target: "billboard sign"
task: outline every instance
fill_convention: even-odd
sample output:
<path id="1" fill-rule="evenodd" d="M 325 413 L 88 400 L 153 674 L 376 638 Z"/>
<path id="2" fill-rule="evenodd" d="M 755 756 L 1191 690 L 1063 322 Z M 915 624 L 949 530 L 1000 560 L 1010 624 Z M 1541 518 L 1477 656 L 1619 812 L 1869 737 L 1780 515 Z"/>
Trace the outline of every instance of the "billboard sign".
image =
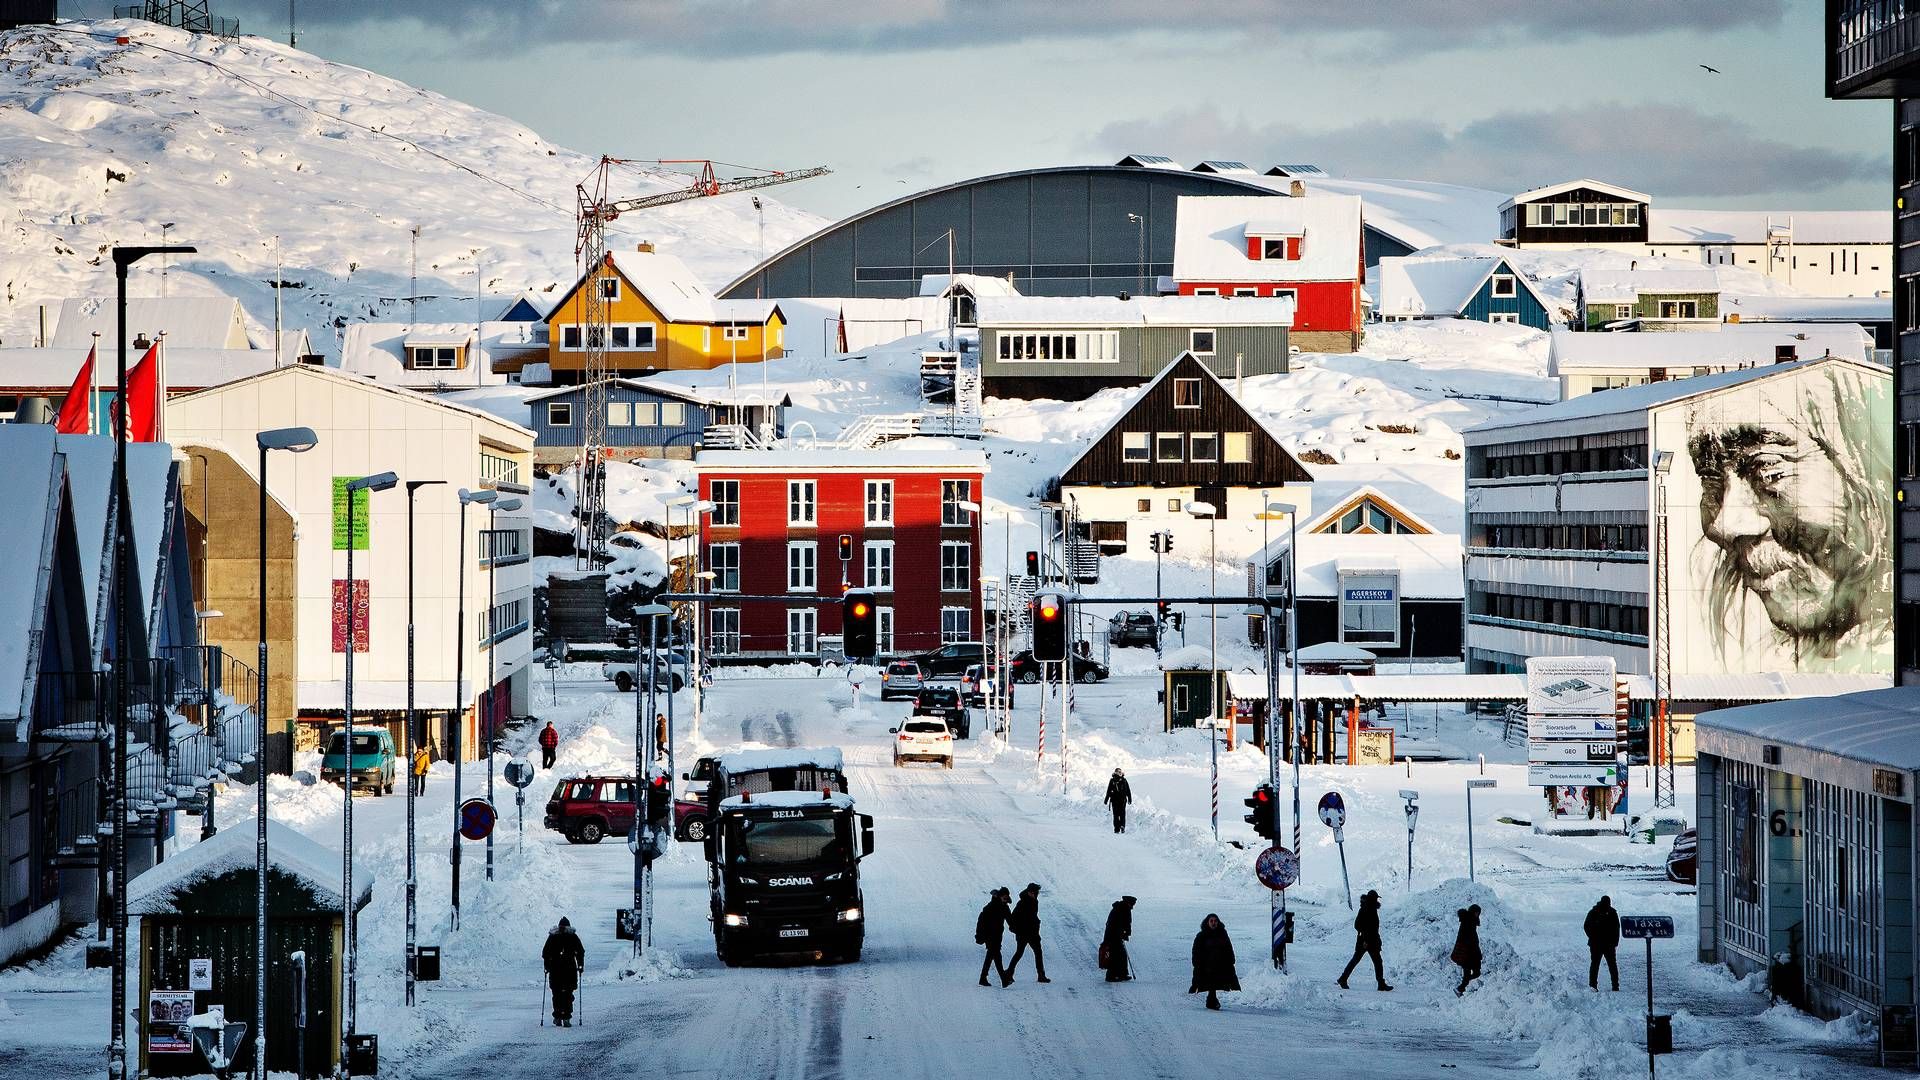
<path id="1" fill-rule="evenodd" d="M 1617 757 L 1619 744 L 1611 741 L 1591 741 L 1563 740 L 1551 741 L 1531 740 L 1529 745 L 1528 761 L 1537 764 L 1615 764 Z"/>
<path id="2" fill-rule="evenodd" d="M 1617 765 L 1611 762 L 1583 764 L 1528 764 L 1528 786 L 1585 788 L 1592 787 L 1612 787 L 1617 781 Z"/>
<path id="3" fill-rule="evenodd" d="M 152 990 L 149 994 L 146 1031 L 148 1054 L 188 1054 L 194 1052 L 189 1023 L 196 1010 L 195 995 L 192 991 Z"/>
<path id="4" fill-rule="evenodd" d="M 1580 716 L 1603 717 L 1609 732 L 1614 722 L 1616 666 L 1612 657 L 1534 657 L 1528 659 L 1526 667 L 1527 711 L 1529 717 L 1560 716 Z"/>
<path id="5" fill-rule="evenodd" d="M 1611 714 L 1604 716 L 1542 716 L 1529 714 L 1528 719 L 1528 736 L 1531 741 L 1538 742 L 1542 740 L 1571 740 L 1594 741 L 1615 738 L 1617 724 Z"/>

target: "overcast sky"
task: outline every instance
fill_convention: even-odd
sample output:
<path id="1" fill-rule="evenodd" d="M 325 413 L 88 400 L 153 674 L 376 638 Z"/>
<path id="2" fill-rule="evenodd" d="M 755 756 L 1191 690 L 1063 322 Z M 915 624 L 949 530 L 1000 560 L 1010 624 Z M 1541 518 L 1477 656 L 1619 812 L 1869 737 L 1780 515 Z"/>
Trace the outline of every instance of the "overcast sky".
<path id="1" fill-rule="evenodd" d="M 774 169 L 827 164 L 836 175 L 780 189 L 775 197 L 833 218 L 924 187 L 1013 168 L 1112 161 L 1131 151 L 1268 164 L 1312 161 L 1339 175 L 1433 179 L 1510 191 L 1587 175 L 1649 192 L 1666 205 L 1800 209 L 1877 207 L 1887 205 L 1889 104 L 1824 99 L 1820 0 L 484 0 L 309 0 L 299 5 L 300 47 L 503 113 L 581 152 L 638 158 L 703 157 Z M 284 39 L 288 8 L 279 0 L 214 0 L 215 13 L 239 15 L 246 31 Z"/>

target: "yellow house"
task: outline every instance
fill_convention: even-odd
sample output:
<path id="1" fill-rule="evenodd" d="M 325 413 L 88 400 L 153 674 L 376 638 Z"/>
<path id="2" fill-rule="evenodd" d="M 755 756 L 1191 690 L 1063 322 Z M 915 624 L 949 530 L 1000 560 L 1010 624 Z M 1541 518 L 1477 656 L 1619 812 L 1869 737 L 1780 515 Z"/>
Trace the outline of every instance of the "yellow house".
<path id="1" fill-rule="evenodd" d="M 572 381 L 561 373 L 584 371 L 589 328 L 582 325 L 586 296 L 583 285 L 599 289 L 608 306 L 607 364 L 614 377 L 664 370 L 710 369 L 731 362 L 758 362 L 783 356 L 785 317 L 771 300 L 723 300 L 715 297 L 678 258 L 642 243 L 635 252 L 611 252 L 603 265 L 575 285 L 547 316 L 549 335 L 547 357 L 557 381 Z"/>

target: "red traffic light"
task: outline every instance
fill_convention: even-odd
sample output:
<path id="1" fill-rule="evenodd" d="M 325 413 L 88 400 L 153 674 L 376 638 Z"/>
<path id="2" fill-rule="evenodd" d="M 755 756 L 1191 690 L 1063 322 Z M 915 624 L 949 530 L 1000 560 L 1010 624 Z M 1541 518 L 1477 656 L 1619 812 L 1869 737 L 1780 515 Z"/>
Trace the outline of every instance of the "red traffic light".
<path id="1" fill-rule="evenodd" d="M 1049 603 L 1041 604 L 1039 611 L 1040 615 L 1043 620 L 1051 621 L 1057 618 L 1059 613 L 1059 606 Z"/>
<path id="2" fill-rule="evenodd" d="M 1269 802 L 1272 796 L 1270 791 L 1264 787 L 1255 789 L 1254 798 L 1260 802 Z"/>
<path id="3" fill-rule="evenodd" d="M 651 779 L 651 785 L 657 789 L 664 789 L 669 785 L 666 777 L 662 775 L 657 775 Z"/>

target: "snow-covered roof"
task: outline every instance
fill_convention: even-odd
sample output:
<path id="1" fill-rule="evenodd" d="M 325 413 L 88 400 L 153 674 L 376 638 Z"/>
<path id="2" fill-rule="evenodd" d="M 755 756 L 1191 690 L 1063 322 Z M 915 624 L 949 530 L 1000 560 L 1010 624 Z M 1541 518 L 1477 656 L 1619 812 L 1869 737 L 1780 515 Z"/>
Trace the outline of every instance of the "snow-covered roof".
<path id="1" fill-rule="evenodd" d="M 1853 323 L 1761 323 L 1721 324 L 1714 329 L 1694 332 L 1648 332 L 1626 333 L 1579 332 L 1557 327 L 1550 332 L 1549 375 L 1558 376 L 1574 371 L 1644 371 L 1655 367 L 1684 372 L 1693 367 L 1724 368 L 1775 364 L 1776 347 L 1792 345 L 1799 360 L 1829 355 L 1870 360 L 1873 341 L 1871 333 Z"/>
<path id="2" fill-rule="evenodd" d="M 1203 671 L 1216 669 L 1218 662 L 1216 655 L 1205 645 L 1197 644 L 1190 644 L 1165 654 L 1160 663 L 1160 669 L 1164 671 Z"/>
<path id="3" fill-rule="evenodd" d="M 1595 190 L 1623 200 L 1645 203 L 1651 202 L 1651 196 L 1646 193 L 1586 178 L 1531 189 L 1516 194 L 1499 205 L 1498 210 L 1503 211 L 1515 204 L 1536 201 L 1577 189 Z"/>
<path id="4" fill-rule="evenodd" d="M 1255 175 L 1255 171 L 1244 162 L 1231 160 L 1209 159 L 1200 162 L 1193 167 L 1191 171 L 1222 174 L 1238 174 Z"/>
<path id="5" fill-rule="evenodd" d="M 1525 701 L 1528 693 L 1524 674 L 1391 673 L 1370 675 L 1300 675 L 1301 700 L 1344 700 L 1356 697 L 1373 701 Z M 1827 673 L 1818 678 L 1796 673 L 1763 672 L 1730 674 L 1674 674 L 1669 697 L 1690 702 L 1778 701 L 1830 698 L 1835 695 L 1885 688 L 1892 680 L 1888 675 Z M 1624 676 L 1631 700 L 1654 700 L 1652 679 L 1643 675 Z M 1802 732 L 1808 731 L 1804 703 L 1795 712 Z M 1291 694 L 1291 676 L 1279 681 L 1283 698 Z M 1702 724 L 1711 716 L 1725 713 L 1701 713 Z M 1823 719 L 1827 702 L 1822 700 Z"/>
<path id="6" fill-rule="evenodd" d="M 58 509 L 55 462 L 56 438 L 52 425 L 0 424 L 0 459 L 8 463 L 0 473 L 0 503 L 8 507 L 0 531 L 0 549 L 10 553 L 15 572 L 0 574 L 0 625 L 12 628 L 0 636 L 0 717 L 15 719 L 25 716 L 29 669 L 37 660 L 31 647 L 39 638 L 28 630 L 40 626 L 38 607 L 45 604 L 52 556 L 52 516 Z"/>
<path id="7" fill-rule="evenodd" d="M 1902 770 L 1920 770 L 1920 692 L 1911 687 L 1879 689 L 1829 698 L 1820 702 L 1818 723 L 1809 723 L 1805 706 L 1787 702 L 1772 702 L 1706 712 L 1695 720 L 1701 735 L 1710 738 L 1721 733 L 1769 743 L 1783 744 Z"/>
<path id="8" fill-rule="evenodd" d="M 375 322 L 353 323 L 345 327 L 340 355 L 326 366 L 383 383 L 431 391 L 505 384 L 507 376 L 493 372 L 493 360 L 498 354 L 545 348 L 545 323 L 520 321 L 480 323 L 479 349 L 473 349 L 475 330 L 473 323 L 431 323 Z M 458 369 L 413 369 L 407 362 L 406 348 L 411 347 L 468 347 L 467 367 Z"/>
<path id="9" fill-rule="evenodd" d="M 609 253 L 615 269 L 663 318 L 674 323 L 711 324 L 727 322 L 765 323 L 778 308 L 772 300 L 719 300 L 678 257 L 662 250 L 644 251 L 617 251 Z"/>
<path id="10" fill-rule="evenodd" d="M 854 799 L 846 793 L 813 791 L 772 791 L 759 793 L 735 795 L 724 799 L 720 805 L 722 811 L 754 806 L 790 807 L 799 808 L 825 806 L 843 810 L 851 810 L 855 805 Z"/>
<path id="11" fill-rule="evenodd" d="M 165 380 L 170 389 L 205 387 L 273 369 L 274 355 L 271 350 L 189 348 L 176 346 L 170 335 L 163 351 Z M 89 346 L 74 348 L 0 348 L 0 388 L 12 394 L 30 390 L 62 394 L 71 386 L 87 356 Z M 103 390 L 115 389 L 117 380 L 116 359 L 111 350 L 103 344 L 97 362 L 97 384 Z M 140 360 L 141 354 L 129 349 L 129 369 Z M 286 365 L 294 363 L 294 356 L 285 356 Z"/>
<path id="12" fill-rule="evenodd" d="M 1891 244 L 1893 239 L 1893 213 L 1879 210 L 1817 211 L 1703 210 L 1672 208 L 1650 208 L 1648 214 L 1648 243 L 1719 244 L 1765 244 L 1771 231 L 1798 244 Z"/>
<path id="13" fill-rule="evenodd" d="M 473 341 L 473 334 L 470 327 L 461 327 L 442 331 L 427 327 L 417 327 L 404 335 L 403 344 L 408 347 L 468 347 Z"/>
<path id="14" fill-rule="evenodd" d="M 95 659 L 99 659 L 106 625 L 103 609 L 110 594 L 105 568 L 114 542 L 108 533 L 115 442 L 109 435 L 57 435 L 57 450 L 65 456 L 68 480 L 68 498 L 75 530 L 85 605 L 95 652 Z"/>
<path id="15" fill-rule="evenodd" d="M 497 414 L 438 395 L 426 394 L 404 387 L 384 384 L 332 368 L 307 365 L 287 365 L 254 375 L 234 379 L 183 395 L 178 400 L 184 401 L 205 394 L 224 393 L 239 387 L 250 378 L 277 378 L 282 377 L 336 380 L 378 392 L 404 396 L 408 402 L 446 410 L 471 418 L 510 429 L 511 433 L 524 439 L 530 449 L 535 433 L 524 425 L 507 419 Z"/>
<path id="16" fill-rule="evenodd" d="M 700 472 L 768 471 L 782 473 L 797 473 L 844 469 L 877 472 L 935 471 L 988 472 L 987 459 L 983 452 L 975 450 L 945 449 L 881 448 L 859 451 L 828 447 L 803 450 L 783 447 L 773 452 L 761 450 L 703 450 L 697 453 L 695 463 Z"/>
<path id="17" fill-rule="evenodd" d="M 1580 290 L 1585 303 L 1633 303 L 1643 294 L 1681 294 L 1720 293 L 1721 287 L 1717 273 L 1709 268 L 1672 266 L 1650 258 L 1641 265 L 1586 267 L 1580 271 Z"/>
<path id="18" fill-rule="evenodd" d="M 1362 201 L 1357 195 L 1315 195 L 1284 199 L 1250 194 L 1246 196 L 1182 196 L 1177 199 L 1173 275 L 1177 281 L 1213 282 L 1352 281 L 1361 275 Z M 1248 237 L 1262 235 L 1249 226 L 1281 231 L 1267 235 L 1301 235 L 1300 258 L 1292 260 L 1255 260 L 1247 258 Z"/>
<path id="19" fill-rule="evenodd" d="M 1512 429 L 1603 417 L 1618 417 L 1635 425 L 1644 424 L 1647 410 L 1693 397 L 1706 395 L 1767 378 L 1805 370 L 1820 364 L 1850 364 L 1886 376 L 1889 369 L 1862 361 L 1830 357 L 1730 371 L 1613 389 L 1584 395 L 1490 420 L 1461 432 L 1469 445 L 1504 441 L 1497 433 Z M 1682 336 L 1649 334 L 1620 336 Z"/>
<path id="20" fill-rule="evenodd" d="M 1143 296 L 1126 298 L 1093 296 L 1055 297 L 1013 295 L 981 298 L 976 301 L 976 323 L 983 328 L 1022 327 L 1105 327 L 1143 325 L 1204 326 L 1293 326 L 1296 312 L 1295 299 L 1288 297 Z"/>
<path id="21" fill-rule="evenodd" d="M 1378 656 L 1373 652 L 1358 646 L 1332 641 L 1328 641 L 1300 648 L 1297 654 L 1300 660 L 1305 663 L 1321 663 L 1334 662 L 1355 663 L 1376 661 Z"/>
<path id="22" fill-rule="evenodd" d="M 608 380 L 626 389 L 655 394 L 669 398 L 706 406 L 748 406 L 772 404 L 779 408 L 792 405 L 791 396 L 783 392 L 763 392 L 755 388 L 729 390 L 724 387 L 693 387 L 651 379 L 620 379 Z M 524 397 L 527 404 L 578 393 L 588 384 L 583 383 L 546 390 Z"/>
<path id="23" fill-rule="evenodd" d="M 762 770 L 811 767 L 832 770 L 844 770 L 844 760 L 841 750 L 835 747 L 818 748 L 783 748 L 735 750 L 716 755 L 716 763 L 733 773 Z"/>
<path id="24" fill-rule="evenodd" d="M 1310 598 L 1339 597 L 1339 579 L 1343 572 L 1370 571 L 1397 571 L 1401 599 L 1448 600 L 1464 598 L 1464 547 L 1459 533 L 1397 534 L 1367 534 L 1303 533 L 1299 536 L 1298 571 L 1298 594 Z M 1261 565 L 1283 557 L 1288 545 L 1284 537 L 1268 545 L 1257 557 Z"/>
<path id="25" fill-rule="evenodd" d="M 1888 322 L 1894 317 L 1892 296 L 1862 297 L 1811 297 L 1759 294 L 1736 295 L 1723 292 L 1720 301 L 1720 312 L 1724 320 L 1737 317 L 1742 321 L 1825 322 L 1843 321 Z"/>
<path id="26" fill-rule="evenodd" d="M 1117 166 L 1127 167 L 1158 168 L 1176 170 L 1182 170 L 1183 166 L 1173 159 L 1164 155 L 1152 154 L 1130 154 L 1115 162 Z"/>
<path id="27" fill-rule="evenodd" d="M 252 828 L 227 828 L 182 850 L 131 880 L 128 886 L 128 912 L 133 915 L 175 914 L 180 895 L 208 881 L 229 874 L 252 875 L 256 867 L 256 831 Z M 319 910 L 342 910 L 342 858 L 309 837 L 277 821 L 267 821 L 268 872 L 287 876 L 305 890 Z M 366 904 L 377 881 L 373 872 L 356 860 L 354 871 L 355 910 Z"/>
<path id="28" fill-rule="evenodd" d="M 945 295 L 952 285 L 957 285 L 969 290 L 976 299 L 985 296 L 1016 296 L 1020 294 L 1011 281 L 1001 277 L 968 273 L 958 273 L 951 276 L 944 274 L 922 275 L 919 295 L 923 297 L 939 297 Z"/>
<path id="29" fill-rule="evenodd" d="M 129 343 L 142 333 L 150 338 L 164 331 L 172 347 L 200 349 L 245 349 L 250 347 L 243 312 L 238 301 L 232 298 L 183 296 L 162 298 L 128 298 L 126 324 Z M 99 332 L 103 354 L 113 349 L 116 339 L 118 322 L 115 301 L 113 297 L 81 297 L 64 299 L 50 343 L 51 347 L 85 349 L 93 344 L 93 333 Z"/>
<path id="30" fill-rule="evenodd" d="M 1458 315 L 1502 265 L 1549 313 L 1556 309 L 1536 290 L 1528 275 L 1519 272 L 1499 257 L 1414 256 L 1384 257 L 1379 261 L 1379 295 L 1376 311 L 1383 316 Z"/>

